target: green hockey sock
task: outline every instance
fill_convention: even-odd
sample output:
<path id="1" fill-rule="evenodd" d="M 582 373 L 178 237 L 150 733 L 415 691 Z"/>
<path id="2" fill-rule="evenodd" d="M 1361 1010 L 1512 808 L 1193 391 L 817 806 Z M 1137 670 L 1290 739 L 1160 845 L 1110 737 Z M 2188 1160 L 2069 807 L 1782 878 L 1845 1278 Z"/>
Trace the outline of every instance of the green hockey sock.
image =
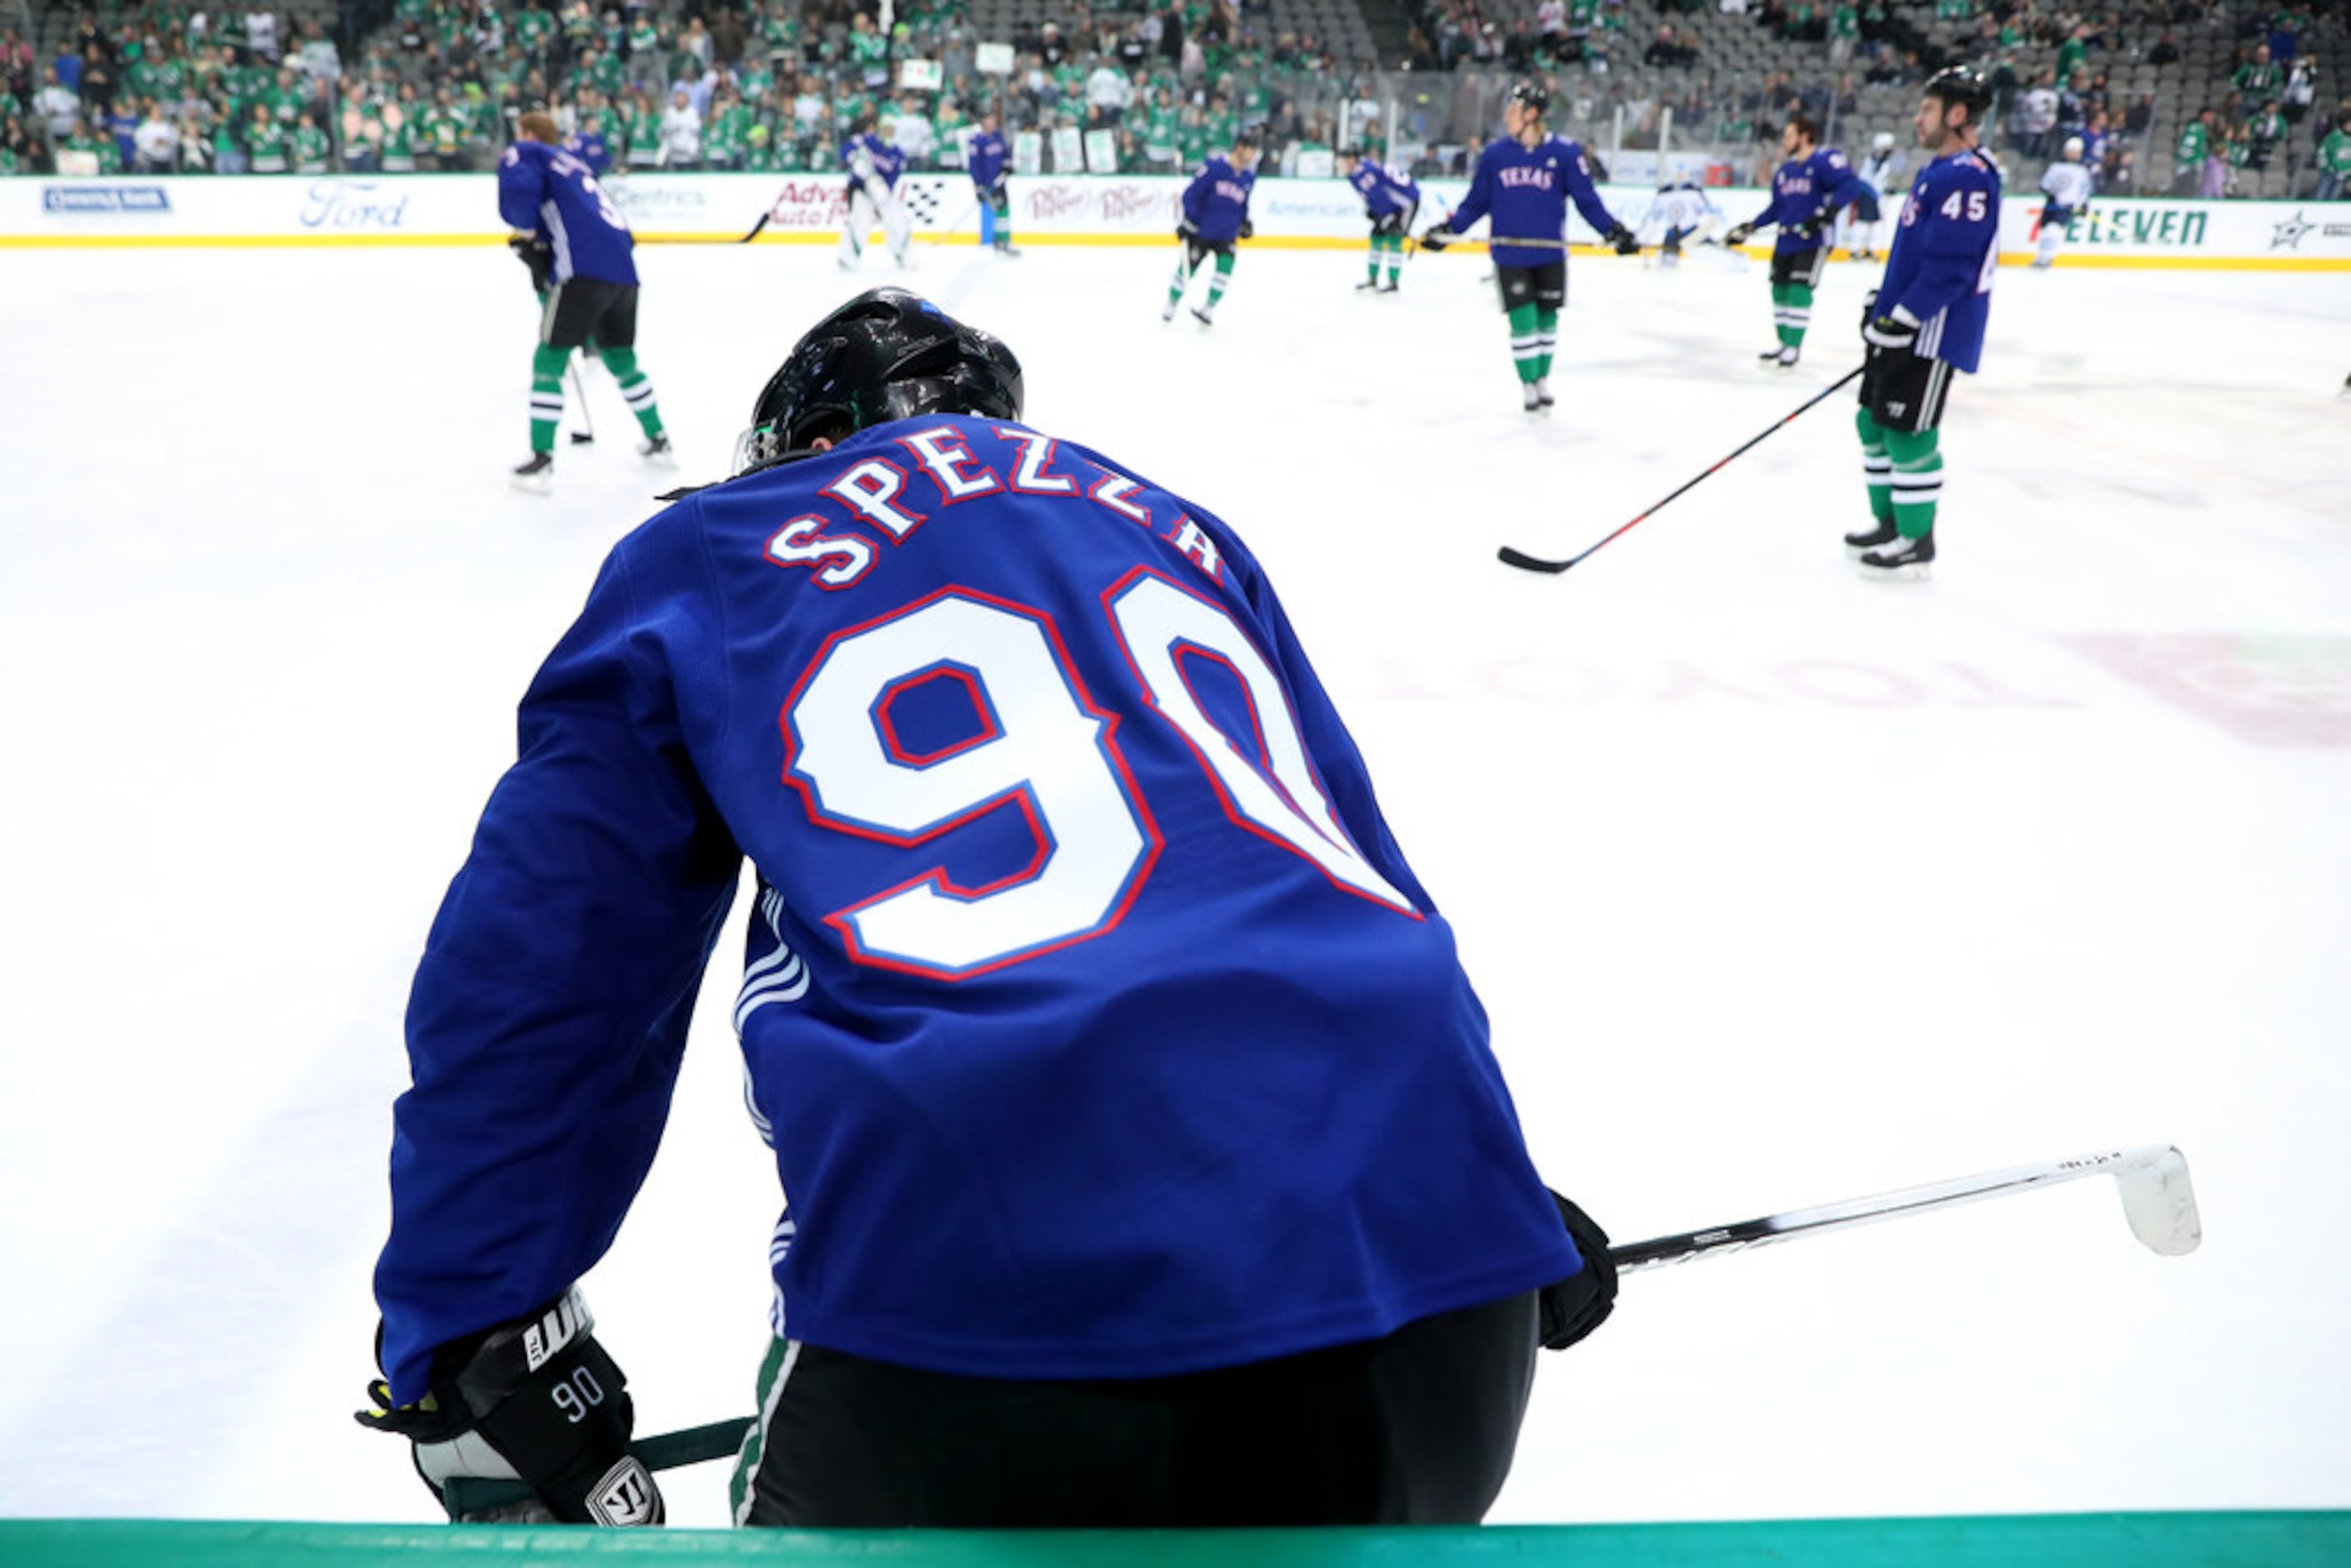
<path id="1" fill-rule="evenodd" d="M 1384 237 L 1375 235 L 1370 239 L 1367 264 L 1369 282 L 1376 285 L 1380 279 L 1384 261 Z"/>
<path id="2" fill-rule="evenodd" d="M 1170 287 L 1167 301 L 1167 308 L 1171 313 L 1183 298 L 1192 277 L 1192 269 L 1187 253 L 1180 256 Z"/>
<path id="3" fill-rule="evenodd" d="M 1232 254 L 1220 252 L 1217 256 L 1214 271 L 1210 279 L 1206 308 L 1212 311 L 1224 294 L 1229 284 L 1236 259 Z"/>
<path id="4" fill-rule="evenodd" d="M 569 350 L 541 345 L 534 351 L 530 401 L 530 445 L 534 453 L 553 451 L 555 433 L 564 408 L 563 375 L 569 358 Z"/>
<path id="5" fill-rule="evenodd" d="M 1800 347 L 1808 329 L 1814 289 L 1806 285 L 1793 284 L 1787 287 L 1785 308 L 1787 313 L 1782 340 L 1791 346 Z"/>
<path id="6" fill-rule="evenodd" d="M 652 382 L 638 365 L 632 349 L 611 348 L 603 351 L 603 362 L 613 374 L 625 401 L 647 438 L 657 437 L 664 433 Z"/>
<path id="7" fill-rule="evenodd" d="M 1384 244 L 1387 278 L 1390 284 L 1395 284 L 1399 279 L 1404 256 L 1404 242 L 1401 235 L 1386 236 Z"/>
<path id="8" fill-rule="evenodd" d="M 1939 496 L 1943 462 L 1938 452 L 1938 432 L 1931 430 L 1915 434 L 1887 431 L 1884 436 L 1892 463 L 1892 495 L 1894 517 L 1897 528 L 1906 539 L 1927 538 L 1933 528 Z"/>
<path id="9" fill-rule="evenodd" d="M 1874 517 L 1881 523 L 1895 523 L 1892 486 L 1893 464 L 1886 444 L 1886 434 L 1865 407 L 1856 413 L 1856 425 L 1862 444 L 1865 474 L 1870 508 Z"/>
<path id="10" fill-rule="evenodd" d="M 1539 380 L 1548 378 L 1555 351 L 1558 312 L 1537 307 L 1534 322 L 1539 350 L 1535 378 Z"/>
<path id="11" fill-rule="evenodd" d="M 1541 352 L 1537 321 L 1538 312 L 1532 303 L 1513 308 L 1507 313 L 1511 335 L 1511 348 L 1519 379 L 1529 383 L 1540 379 L 1541 372 L 1537 367 Z"/>

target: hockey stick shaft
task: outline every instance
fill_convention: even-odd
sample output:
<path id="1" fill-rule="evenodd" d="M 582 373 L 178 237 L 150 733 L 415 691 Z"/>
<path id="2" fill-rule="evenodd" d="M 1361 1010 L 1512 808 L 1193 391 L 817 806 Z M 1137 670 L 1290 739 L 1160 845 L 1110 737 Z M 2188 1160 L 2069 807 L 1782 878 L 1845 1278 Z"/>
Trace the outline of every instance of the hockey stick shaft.
<path id="1" fill-rule="evenodd" d="M 570 361 L 567 367 L 583 429 L 583 433 L 575 433 L 575 441 L 584 434 L 584 444 L 592 444 L 594 437 L 593 422 L 577 358 Z"/>
<path id="2" fill-rule="evenodd" d="M 2095 1154 L 1954 1179 L 1614 1248 L 1609 1252 L 1620 1273 L 1653 1269 L 2010 1195 L 2094 1176 L 2114 1176 L 2134 1235 L 2145 1245 L 2161 1255 L 2177 1256 L 2193 1250 L 2200 1241 L 2200 1222 L 2184 1156 L 2168 1145 Z"/>
<path id="3" fill-rule="evenodd" d="M 747 244 L 756 239 L 768 225 L 772 215 L 772 212 L 763 212 L 750 230 L 736 243 Z"/>
<path id="4" fill-rule="evenodd" d="M 1646 1270 L 2005 1196 L 2094 1176 L 2114 1176 L 2135 1236 L 2151 1249 L 2171 1257 L 2192 1251 L 2200 1241 L 2200 1222 L 2185 1159 L 2174 1145 L 2145 1145 L 1983 1174 L 1614 1247 L 1609 1255 L 1620 1274 Z M 647 1438 L 632 1447 L 640 1460 L 655 1472 L 735 1455 L 758 1421 L 743 1416 Z M 452 1518 L 526 1500 L 529 1493 L 516 1482 L 455 1478 L 444 1484 L 444 1500 Z"/>
<path id="5" fill-rule="evenodd" d="M 1525 570 L 1552 574 L 1562 573 L 1644 521 L 1862 375 L 1866 366 L 1857 366 L 1774 423 L 1582 552 L 1565 559 L 1537 558 L 1505 545 L 1499 550 L 1499 558 L 1503 563 Z"/>

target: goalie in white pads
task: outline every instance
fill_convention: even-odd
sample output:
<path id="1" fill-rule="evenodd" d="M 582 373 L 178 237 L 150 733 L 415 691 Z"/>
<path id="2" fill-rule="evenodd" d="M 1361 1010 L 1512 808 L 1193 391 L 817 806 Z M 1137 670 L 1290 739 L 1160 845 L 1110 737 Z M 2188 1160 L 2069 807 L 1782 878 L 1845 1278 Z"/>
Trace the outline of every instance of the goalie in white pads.
<path id="1" fill-rule="evenodd" d="M 841 162 L 849 176 L 843 233 L 838 260 L 842 270 L 854 270 L 862 261 L 866 237 L 876 225 L 883 227 L 890 255 L 900 268 L 907 267 L 910 226 L 905 209 L 897 193 L 898 183 L 906 167 L 906 157 L 890 138 L 891 123 L 883 120 L 878 134 L 868 116 L 841 149 Z"/>

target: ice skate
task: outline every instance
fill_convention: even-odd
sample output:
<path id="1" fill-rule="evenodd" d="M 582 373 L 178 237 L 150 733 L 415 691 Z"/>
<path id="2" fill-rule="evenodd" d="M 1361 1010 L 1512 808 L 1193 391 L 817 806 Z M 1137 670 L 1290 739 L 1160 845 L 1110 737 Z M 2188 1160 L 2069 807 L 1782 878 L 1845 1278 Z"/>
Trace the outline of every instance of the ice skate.
<path id="1" fill-rule="evenodd" d="M 1395 278 L 1391 277 L 1380 286 L 1377 292 L 1387 294 L 1392 294 L 1399 292 L 1399 284 Z"/>
<path id="2" fill-rule="evenodd" d="M 1206 308 L 1195 307 L 1190 312 L 1203 327 L 1213 326 L 1213 316 L 1211 310 Z"/>
<path id="3" fill-rule="evenodd" d="M 675 451 L 668 434 L 664 432 L 638 444 L 637 450 L 639 455 L 650 464 L 665 468 L 674 468 L 677 465 Z"/>
<path id="4" fill-rule="evenodd" d="M 1172 322 L 1175 317 L 1176 307 L 1174 302 L 1170 302 L 1163 309 L 1161 316 L 1162 323 Z"/>
<path id="5" fill-rule="evenodd" d="M 1540 378 L 1533 384 L 1537 403 L 1542 409 L 1547 410 L 1554 405 L 1555 401 L 1549 388 L 1547 378 Z"/>
<path id="6" fill-rule="evenodd" d="M 554 462 L 552 454 L 548 452 L 535 452 L 528 460 L 512 469 L 511 482 L 517 490 L 543 496 L 551 494 L 551 483 Z"/>
<path id="7" fill-rule="evenodd" d="M 1376 291 L 1380 287 L 1377 279 L 1369 279 L 1353 285 L 1355 290 L 1359 292 L 1368 292 Z"/>
<path id="8" fill-rule="evenodd" d="M 1929 579 L 1932 574 L 1931 565 L 1937 552 L 1930 534 L 1917 539 L 1900 539 L 1886 548 L 1863 553 L 1858 563 L 1861 574 L 1865 580 L 1885 581 Z"/>
<path id="9" fill-rule="evenodd" d="M 1877 523 L 1866 531 L 1847 533 L 1844 537 L 1844 543 L 1849 556 L 1856 559 L 1866 552 L 1882 549 L 1896 542 L 1900 537 L 1895 524 L 1890 520 Z"/>
<path id="10" fill-rule="evenodd" d="M 1801 350 L 1793 345 L 1782 345 L 1758 356 L 1759 363 L 1768 367 L 1786 369 L 1792 368 L 1799 362 Z"/>
<path id="11" fill-rule="evenodd" d="M 1546 406 L 1536 383 L 1530 382 L 1521 383 L 1523 411 L 1531 414 L 1542 413 Z"/>

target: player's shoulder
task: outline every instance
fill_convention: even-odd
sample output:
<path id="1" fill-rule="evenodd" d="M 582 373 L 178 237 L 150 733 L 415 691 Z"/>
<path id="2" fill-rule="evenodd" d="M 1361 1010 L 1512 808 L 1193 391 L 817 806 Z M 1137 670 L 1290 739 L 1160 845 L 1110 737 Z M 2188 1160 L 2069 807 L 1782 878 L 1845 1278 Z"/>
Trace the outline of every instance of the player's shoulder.
<path id="1" fill-rule="evenodd" d="M 1849 160 L 1843 150 L 1834 147 L 1821 149 L 1816 157 L 1830 170 L 1843 170 L 1850 167 Z"/>

